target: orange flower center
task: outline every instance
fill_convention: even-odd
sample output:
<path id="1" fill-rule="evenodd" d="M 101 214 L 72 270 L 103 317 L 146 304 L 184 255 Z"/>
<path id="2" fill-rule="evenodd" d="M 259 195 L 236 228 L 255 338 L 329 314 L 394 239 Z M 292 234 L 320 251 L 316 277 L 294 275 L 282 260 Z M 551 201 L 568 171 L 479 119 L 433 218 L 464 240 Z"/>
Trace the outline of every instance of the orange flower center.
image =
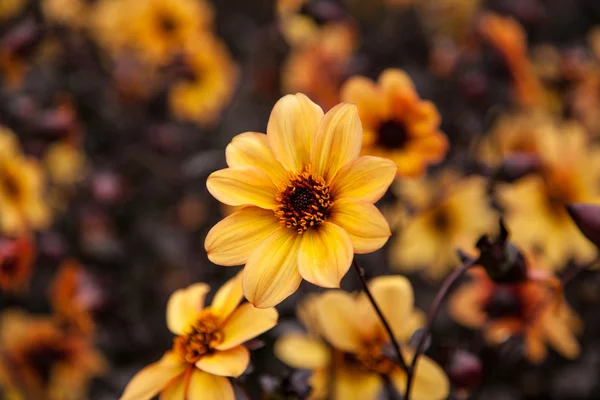
<path id="1" fill-rule="evenodd" d="M 173 351 L 179 355 L 188 363 L 193 364 L 197 362 L 203 356 L 213 352 L 214 346 L 222 342 L 223 338 L 223 334 L 219 327 L 219 323 L 218 318 L 211 314 L 204 315 L 194 324 L 190 333 L 176 337 L 174 340 Z"/>
<path id="2" fill-rule="evenodd" d="M 326 213 L 331 203 L 329 188 L 322 177 L 314 175 L 308 169 L 303 172 L 292 176 L 288 185 L 279 195 L 276 200 L 280 203 L 275 213 L 279 219 L 282 226 L 296 229 L 300 235 L 310 228 L 323 222 L 326 218 Z"/>
<path id="3" fill-rule="evenodd" d="M 405 124 L 401 121 L 397 120 L 390 120 L 381 124 L 378 129 L 378 136 L 377 141 L 380 146 L 390 149 L 401 149 L 407 144 L 409 137 Z"/>
<path id="4" fill-rule="evenodd" d="M 359 352 L 355 356 L 356 360 L 361 364 L 360 367 L 370 372 L 373 372 L 384 375 L 388 375 L 396 368 L 396 364 L 393 359 L 385 354 L 383 350 L 386 344 L 383 340 L 375 340 L 370 342 L 365 343 Z"/>
<path id="5" fill-rule="evenodd" d="M 19 177 L 15 175 L 12 171 L 6 169 L 0 178 L 5 194 L 13 200 L 18 201 L 21 197 L 22 192 Z"/>
<path id="6" fill-rule="evenodd" d="M 23 356 L 22 362 L 24 367 L 29 368 L 42 383 L 46 385 L 50 382 L 52 370 L 58 364 L 69 360 L 72 356 L 72 352 L 66 343 L 62 343 L 54 338 L 43 339 L 38 343 L 32 345 L 32 347 L 26 350 Z"/>

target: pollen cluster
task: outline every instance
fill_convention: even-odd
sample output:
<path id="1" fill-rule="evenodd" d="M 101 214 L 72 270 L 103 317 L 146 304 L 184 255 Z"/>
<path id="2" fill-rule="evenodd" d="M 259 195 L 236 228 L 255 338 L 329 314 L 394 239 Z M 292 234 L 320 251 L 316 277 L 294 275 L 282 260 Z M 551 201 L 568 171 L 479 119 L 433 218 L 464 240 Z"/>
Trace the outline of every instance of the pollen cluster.
<path id="1" fill-rule="evenodd" d="M 219 343 L 223 340 L 223 333 L 219 328 L 218 319 L 211 314 L 207 314 L 199 319 L 193 326 L 191 332 L 185 335 L 179 336 L 174 339 L 173 351 L 181 356 L 187 363 L 194 364 L 203 356 L 212 352 L 213 346 Z"/>
<path id="2" fill-rule="evenodd" d="M 302 234 L 311 227 L 322 222 L 326 219 L 326 212 L 331 203 L 329 188 L 322 177 L 314 175 L 308 169 L 299 174 L 295 174 L 290 177 L 290 182 L 286 188 L 282 191 L 276 199 L 279 205 L 275 213 L 279 219 L 282 226 L 297 229 L 298 234 Z"/>
<path id="3" fill-rule="evenodd" d="M 356 359 L 360 364 L 360 368 L 370 372 L 373 372 L 384 375 L 390 374 L 396 367 L 395 362 L 382 351 L 385 345 L 384 341 L 376 340 L 364 345 L 359 352 L 355 354 Z"/>

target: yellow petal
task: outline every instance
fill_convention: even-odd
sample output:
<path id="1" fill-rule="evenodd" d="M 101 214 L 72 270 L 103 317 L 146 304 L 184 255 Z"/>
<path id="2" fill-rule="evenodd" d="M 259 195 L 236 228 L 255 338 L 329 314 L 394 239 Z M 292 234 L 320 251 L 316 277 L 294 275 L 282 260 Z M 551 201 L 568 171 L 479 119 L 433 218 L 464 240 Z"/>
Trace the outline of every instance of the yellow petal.
<path id="1" fill-rule="evenodd" d="M 146 367 L 137 373 L 128 384 L 120 400 L 149 400 L 163 390 L 175 379 L 181 376 L 186 368 L 185 364 L 182 364 L 169 362 L 171 357 L 169 352 L 161 360 Z"/>
<path id="2" fill-rule="evenodd" d="M 244 264 L 264 239 L 280 227 L 280 226 L 272 210 L 266 210 L 252 206 L 247 206 L 227 217 L 215 225 L 208 233 L 205 240 L 205 247 L 209 259 L 216 264 L 230 266 Z"/>
<path id="3" fill-rule="evenodd" d="M 210 287 L 204 283 L 198 283 L 192 285 L 185 289 L 180 289 L 174 292 L 170 297 L 167 304 L 167 325 L 170 331 L 177 335 L 185 334 L 191 325 L 196 319 L 203 308 L 206 296 L 210 291 Z"/>
<path id="4" fill-rule="evenodd" d="M 188 387 L 186 399 L 227 400 L 235 400 L 234 390 L 229 380 L 225 377 L 213 375 L 205 372 L 198 369 L 194 368 Z"/>
<path id="5" fill-rule="evenodd" d="M 387 98 L 392 97 L 399 92 L 407 91 L 412 92 L 414 91 L 414 86 L 409 76 L 403 71 L 398 69 L 390 68 L 382 72 L 378 78 L 378 82 L 384 93 Z"/>
<path id="6" fill-rule="evenodd" d="M 340 368 L 335 371 L 334 383 L 335 387 L 335 394 L 334 398 L 338 400 L 354 400 L 377 399 L 379 394 L 383 388 L 383 382 L 380 376 L 374 373 L 362 371 L 357 369 L 344 368 Z"/>
<path id="7" fill-rule="evenodd" d="M 356 303 L 350 294 L 338 290 L 325 292 L 321 297 L 319 301 L 319 317 L 321 332 L 328 342 L 332 344 L 337 349 L 350 352 L 354 352 L 361 347 L 362 341 L 360 327 L 357 325 L 363 323 L 356 318 Z"/>
<path id="8" fill-rule="evenodd" d="M 343 166 L 336 175 L 332 181 L 331 188 L 332 197 L 336 199 L 349 198 L 356 198 L 371 203 L 378 201 L 386 192 L 396 176 L 397 168 L 396 164 L 391 160 L 383 158 L 368 156 L 362 156 Z"/>
<path id="9" fill-rule="evenodd" d="M 413 312 L 414 296 L 412 287 L 410 282 L 407 278 L 397 275 L 395 276 L 380 276 L 370 281 L 369 287 L 378 306 L 388 322 L 396 338 L 404 337 L 407 326 L 407 322 L 411 317 Z M 362 297 L 367 295 L 361 292 Z"/>
<path id="10" fill-rule="evenodd" d="M 330 351 L 324 342 L 315 336 L 310 336 L 306 334 L 298 333 L 290 333 L 280 337 L 275 344 L 274 351 L 276 357 L 292 368 L 305 369 L 315 369 L 326 368 L 330 360 Z"/>
<path id="11" fill-rule="evenodd" d="M 243 289 L 245 297 L 254 305 L 261 308 L 273 307 L 296 291 L 302 279 L 297 269 L 297 254 L 301 241 L 299 236 L 295 230 L 281 227 L 264 240 L 249 258 L 243 272 Z"/>
<path id="12" fill-rule="evenodd" d="M 287 171 L 300 172 L 310 161 L 310 154 L 317 128 L 323 116 L 323 110 L 302 93 L 295 95 L 286 95 L 275 104 L 270 117 L 267 128 L 267 135 L 270 146 L 276 158 Z"/>
<path id="13" fill-rule="evenodd" d="M 176 379 L 169 384 L 164 391 L 163 390 L 160 394 L 159 400 L 180 400 L 185 399 L 185 394 L 186 378 L 185 380 L 186 372 L 182 376 Z"/>
<path id="14" fill-rule="evenodd" d="M 368 127 L 375 128 L 379 121 L 380 115 L 385 114 L 385 102 L 374 82 L 367 78 L 360 76 L 356 76 L 348 79 L 341 90 L 341 101 L 356 104 L 364 128 Z"/>
<path id="15" fill-rule="evenodd" d="M 324 117 L 320 124 L 315 137 L 311 155 L 311 163 L 316 174 L 322 176 L 328 183 L 332 179 L 341 167 L 358 157 L 360 152 L 362 141 L 362 127 L 356 106 L 352 104 L 342 103 L 331 109 Z"/>
<path id="16" fill-rule="evenodd" d="M 425 356 L 421 356 L 418 360 L 414 376 L 413 387 L 411 391 L 411 395 L 409 400 L 441 400 L 447 398 L 450 390 L 450 386 L 448 378 L 442 368 L 432 360 Z M 404 394 L 406 387 L 406 375 L 404 371 L 399 368 L 390 375 L 392 383 L 397 391 L 401 394 Z"/>
<path id="17" fill-rule="evenodd" d="M 349 235 L 339 226 L 329 222 L 324 222 L 317 227 L 311 228 L 301 235 L 302 239 L 298 255 L 298 270 L 302 278 L 318 286 L 329 288 L 338 288 L 342 279 L 350 267 L 353 256 L 353 246 Z"/>
<path id="18" fill-rule="evenodd" d="M 544 317 L 544 330 L 549 344 L 560 354 L 564 357 L 570 359 L 574 359 L 578 357 L 580 353 L 580 346 L 573 332 L 569 328 L 564 320 L 562 320 L 553 313 L 561 314 L 562 310 L 557 310 L 549 309 Z"/>
<path id="19" fill-rule="evenodd" d="M 222 351 L 217 351 L 211 354 L 203 356 L 196 364 L 196 367 L 208 373 L 221 376 L 239 377 L 247 368 L 250 361 L 250 355 L 248 350 L 242 346 L 237 346 L 230 349 Z"/>
<path id="20" fill-rule="evenodd" d="M 242 280 L 242 272 L 239 272 L 237 275 L 225 283 L 216 293 L 211 304 L 211 311 L 213 315 L 218 316 L 220 320 L 225 320 L 235 309 L 243 299 Z"/>
<path id="21" fill-rule="evenodd" d="M 259 168 L 248 166 L 229 168 L 213 172 L 208 178 L 207 183 L 207 187 L 210 193 L 218 200 L 225 204 L 233 206 L 248 205 L 253 205 L 266 209 L 274 209 L 277 205 L 275 199 L 278 193 L 277 189 L 267 174 Z"/>
<path id="22" fill-rule="evenodd" d="M 277 324 L 278 316 L 278 311 L 274 308 L 257 308 L 249 303 L 245 303 L 235 310 L 222 326 L 223 341 L 214 347 L 219 350 L 225 350 L 233 348 L 245 342 L 254 338 L 267 331 Z"/>
<path id="23" fill-rule="evenodd" d="M 470 282 L 462 285 L 451 295 L 448 305 L 448 311 L 451 317 L 457 322 L 467 327 L 475 329 L 481 327 L 485 324 L 487 317 L 483 304 L 483 302 L 488 295 L 487 291 L 485 287 L 474 282 Z"/>
<path id="24" fill-rule="evenodd" d="M 340 226 L 348 233 L 352 242 L 355 253 L 362 254 L 370 253 L 379 249 L 385 244 L 391 235 L 391 231 L 387 222 L 379 210 L 373 205 L 366 202 L 349 199 L 336 201 L 329 209 L 328 221 Z"/>
<path id="25" fill-rule="evenodd" d="M 226 159 L 229 167 L 250 166 L 257 167 L 267 173 L 275 185 L 278 185 L 286 180 L 286 172 L 283 167 L 276 159 L 268 143 L 267 135 L 255 132 L 245 132 L 234 137 L 226 149 Z"/>

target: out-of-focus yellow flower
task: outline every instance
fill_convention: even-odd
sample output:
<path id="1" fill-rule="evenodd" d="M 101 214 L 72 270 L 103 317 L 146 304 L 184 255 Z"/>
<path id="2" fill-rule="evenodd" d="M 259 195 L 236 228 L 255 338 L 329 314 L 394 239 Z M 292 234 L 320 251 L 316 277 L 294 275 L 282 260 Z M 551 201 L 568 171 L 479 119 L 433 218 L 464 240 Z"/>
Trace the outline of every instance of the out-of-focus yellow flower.
<path id="1" fill-rule="evenodd" d="M 342 24 L 325 25 L 316 37 L 303 45 L 293 49 L 282 67 L 282 88 L 285 93 L 291 93 L 300 92 L 305 93 L 327 111 L 340 102 L 339 90 L 346 74 L 346 69 L 356 48 L 356 33 L 350 25 Z"/>
<path id="2" fill-rule="evenodd" d="M 428 31 L 438 38 L 449 37 L 459 44 L 465 44 L 472 33 L 475 18 L 480 8 L 481 0 L 411 0 L 410 1 L 416 3 L 415 6 L 419 13 Z M 386 0 L 391 6 L 395 3 L 405 3 L 409 0 Z"/>
<path id="3" fill-rule="evenodd" d="M 80 181 L 83 177 L 83 173 L 85 162 L 85 157 L 82 151 L 70 142 L 66 140 L 54 143 L 48 147 L 44 157 L 44 164 L 48 171 L 50 179 L 57 184 L 63 186 L 70 186 Z"/>
<path id="4" fill-rule="evenodd" d="M 444 134 L 439 130 L 440 116 L 434 104 L 420 99 L 409 76 L 405 72 L 395 69 L 388 69 L 381 74 L 377 84 L 364 77 L 354 77 L 348 80 L 342 89 L 342 100 L 356 104 L 363 124 L 363 154 L 390 158 L 398 165 L 398 176 L 421 176 L 428 165 L 442 161 L 448 149 L 448 142 Z"/>
<path id="5" fill-rule="evenodd" d="M 324 115 L 323 110 L 303 94 L 283 96 L 274 106 L 267 128 L 267 135 L 248 131 L 235 137 L 226 149 L 226 157 L 229 168 L 215 172 L 208 177 L 207 186 L 211 194 L 220 201 L 232 206 L 243 205 L 247 206 L 218 223 L 206 236 L 205 247 L 210 260 L 219 265 L 236 265 L 245 264 L 243 285 L 246 298 L 257 307 L 272 307 L 296 291 L 302 279 L 323 287 L 339 287 L 340 281 L 349 269 L 354 253 L 370 253 L 382 247 L 390 236 L 389 226 L 373 203 L 382 197 L 394 178 L 396 167 L 392 161 L 375 157 L 359 157 L 362 139 L 361 123 L 355 105 L 342 103 Z"/>
<path id="6" fill-rule="evenodd" d="M 36 161 L 21 154 L 16 138 L 11 131 L 0 127 L 0 230 L 6 234 L 19 234 L 31 229 L 37 229 L 44 228 L 50 221 L 50 214 L 44 198 L 44 179 L 42 171 Z"/>
<path id="7" fill-rule="evenodd" d="M 92 3 L 85 0 L 41 0 L 41 7 L 45 17 L 49 21 L 63 25 L 81 27 L 86 26 L 89 11 Z"/>
<path id="8" fill-rule="evenodd" d="M 384 378 L 389 379 L 399 393 L 403 393 L 406 385 L 406 373 L 384 350 L 390 343 L 390 338 L 365 293 L 355 295 L 340 291 L 328 291 L 319 296 L 312 305 L 312 311 L 317 317 L 318 325 L 310 325 L 311 329 L 317 330 L 335 350 L 332 354 L 323 341 L 316 336 L 296 334 L 282 336 L 276 346 L 276 355 L 292 367 L 313 370 L 312 382 L 318 390 L 311 395 L 315 399 L 326 399 L 329 385 L 335 390 L 334 399 L 375 399 L 383 388 Z M 377 303 L 391 327 L 396 340 L 406 344 L 415 330 L 424 323 L 423 313 L 413 310 L 413 292 L 409 280 L 400 276 L 377 277 L 368 284 Z M 443 370 L 432 360 L 424 356 L 418 361 L 414 379 L 414 390 L 412 398 L 422 400 L 445 399 L 449 392 L 449 382 Z M 412 350 L 406 349 L 404 356 L 409 365 L 412 354 Z"/>
<path id="9" fill-rule="evenodd" d="M 258 309 L 248 303 L 239 305 L 243 297 L 240 273 L 223 285 L 216 293 L 211 306 L 204 306 L 205 297 L 211 289 L 202 282 L 177 291 L 171 295 L 167 305 L 167 327 L 176 336 L 172 350 L 168 351 L 161 359 L 138 372 L 127 386 L 120 400 L 149 400 L 161 392 L 161 398 L 200 398 L 208 400 L 234 399 L 233 389 L 227 377 L 238 377 L 246 370 L 250 359 L 249 351 L 242 344 L 277 325 L 278 312 L 273 308 Z"/>
<path id="10" fill-rule="evenodd" d="M 0 4 L 0 22 L 10 19 L 15 16 L 24 9 L 25 5 L 27 4 L 27 0 L 3 0 Z"/>
<path id="11" fill-rule="evenodd" d="M 87 398 L 87 385 L 92 378 L 105 372 L 107 368 L 107 362 L 85 337 L 69 335 L 59 329 L 50 317 L 35 317 L 16 311 L 7 311 L 2 315 L 0 334 L 0 356 L 3 363 L 10 366 L 10 377 L 23 392 L 24 397 L 28 399 L 74 399 Z"/>
<path id="12" fill-rule="evenodd" d="M 460 249 L 470 252 L 475 251 L 475 244 L 480 235 L 494 231 L 497 220 L 496 214 L 492 209 L 486 194 L 486 183 L 483 178 L 475 176 L 462 178 L 454 171 L 445 171 L 436 178 L 418 181 L 403 181 L 399 189 L 400 195 L 416 212 L 401 226 L 391 248 L 391 262 L 396 269 L 403 271 L 423 270 L 429 278 L 439 280 L 460 263 L 455 250 Z"/>
<path id="13" fill-rule="evenodd" d="M 571 258 L 578 263 L 591 262 L 597 253 L 593 244 L 586 239 L 579 231 L 564 208 L 564 204 L 579 202 L 596 203 L 600 201 L 600 190 L 597 184 L 600 177 L 600 148 L 590 144 L 583 128 L 575 122 L 564 123 L 560 131 L 546 131 L 544 137 L 538 144 L 538 153 L 543 165 L 540 173 L 523 178 L 511 185 L 498 185 L 498 196 L 501 204 L 505 209 L 506 222 L 514 241 L 528 252 L 541 251 L 543 263 L 554 269 L 562 269 Z"/>
<path id="14" fill-rule="evenodd" d="M 458 288 L 450 299 L 449 310 L 451 317 L 461 324 L 474 329 L 483 329 L 487 341 L 494 345 L 500 344 L 515 336 L 523 336 L 525 341 L 525 353 L 530 362 L 541 363 L 546 357 L 548 344 L 564 357 L 571 359 L 578 357 L 581 349 L 574 335 L 582 329 L 582 322 L 579 317 L 568 305 L 564 299 L 556 299 L 557 294 L 555 288 L 560 282 L 554 275 L 543 269 L 528 268 L 528 276 L 524 281 L 509 283 L 494 283 L 481 267 L 469 271 L 472 280 Z"/>
<path id="15" fill-rule="evenodd" d="M 4 239 L 0 241 L 0 289 L 4 292 L 18 292 L 26 287 L 32 272 L 32 268 L 35 257 L 35 247 L 30 237 L 25 236 L 15 239 Z"/>
<path id="16" fill-rule="evenodd" d="M 237 77 L 237 70 L 224 43 L 210 34 L 206 34 L 188 41 L 184 55 L 186 63 L 193 77 L 188 80 L 178 81 L 171 89 L 169 95 L 169 103 L 171 110 L 175 117 L 182 120 L 193 121 L 201 125 L 209 125 L 217 119 L 222 109 L 229 103 L 236 85 Z"/>

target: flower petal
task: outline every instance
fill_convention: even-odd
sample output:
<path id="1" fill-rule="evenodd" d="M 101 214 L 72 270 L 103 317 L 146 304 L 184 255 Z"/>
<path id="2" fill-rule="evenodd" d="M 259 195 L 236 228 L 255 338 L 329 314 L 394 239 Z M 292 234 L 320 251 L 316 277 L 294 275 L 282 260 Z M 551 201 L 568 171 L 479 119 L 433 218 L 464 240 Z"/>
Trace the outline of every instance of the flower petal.
<path id="1" fill-rule="evenodd" d="M 170 297 L 167 304 L 167 325 L 170 331 L 177 335 L 185 334 L 190 326 L 196 319 L 203 308 L 206 296 L 210 291 L 210 287 L 204 283 L 198 283 L 192 285 L 185 289 L 180 289 L 174 292 Z"/>
<path id="2" fill-rule="evenodd" d="M 396 164 L 391 160 L 383 158 L 368 156 L 362 156 L 343 166 L 336 175 L 332 181 L 331 188 L 332 197 L 336 199 L 349 198 L 356 198 L 371 203 L 378 201 L 386 192 L 396 176 L 397 168 Z"/>
<path id="3" fill-rule="evenodd" d="M 352 400 L 377 399 L 379 394 L 383 388 L 383 382 L 380 376 L 375 373 L 362 371 L 358 369 L 345 368 L 344 367 L 336 369 L 334 378 L 335 386 L 335 399 Z"/>
<path id="4" fill-rule="evenodd" d="M 181 376 L 186 368 L 185 364 L 171 362 L 172 357 L 171 353 L 167 353 L 161 360 L 146 367 L 137 373 L 128 384 L 120 400 L 148 400 L 152 398 L 167 387 L 173 380 Z"/>
<path id="5" fill-rule="evenodd" d="M 245 303 L 236 309 L 224 323 L 221 329 L 223 334 L 223 341 L 214 347 L 218 350 L 225 350 L 230 349 L 256 337 L 270 329 L 277 324 L 278 316 L 278 311 L 274 308 L 257 308 L 249 303 Z"/>
<path id="6" fill-rule="evenodd" d="M 314 336 L 310 336 L 306 334 L 298 333 L 290 333 L 280 337 L 275 344 L 274 351 L 276 357 L 292 368 L 305 369 L 315 369 L 326 368 L 330 360 L 330 351 L 323 341 Z"/>
<path id="7" fill-rule="evenodd" d="M 285 181 L 287 176 L 284 168 L 277 160 L 271 149 L 266 135 L 262 133 L 252 132 L 245 132 L 234 137 L 226 149 L 226 159 L 229 167 L 250 166 L 257 167 L 267 173 L 276 186 Z"/>
<path id="8" fill-rule="evenodd" d="M 448 378 L 443 370 L 439 365 L 429 358 L 425 356 L 421 356 L 417 362 L 411 394 L 411 400 L 441 400 L 447 398 L 450 390 L 450 386 Z M 390 376 L 392 383 L 397 391 L 402 394 L 406 391 L 406 373 L 398 367 Z"/>
<path id="9" fill-rule="evenodd" d="M 302 279 L 297 269 L 297 254 L 301 241 L 296 231 L 285 227 L 281 227 L 264 240 L 249 258 L 243 272 L 243 289 L 245 297 L 254 305 L 261 308 L 273 307 L 296 291 Z"/>
<path id="10" fill-rule="evenodd" d="M 218 376 L 207 373 L 196 368 L 194 368 L 188 387 L 186 399 L 234 400 L 235 398 L 233 387 L 226 377 Z"/>
<path id="11" fill-rule="evenodd" d="M 243 273 L 239 272 L 236 276 L 227 281 L 216 293 L 211 304 L 211 312 L 221 320 L 225 320 L 233 312 L 243 299 L 242 281 Z"/>
<path id="12" fill-rule="evenodd" d="M 254 205 L 266 209 L 274 209 L 277 205 L 275 199 L 278 193 L 277 189 L 267 174 L 257 167 L 245 166 L 240 167 L 228 168 L 213 172 L 207 179 L 207 187 L 210 193 L 218 200 L 225 204 L 233 206 L 248 205 Z"/>
<path id="13" fill-rule="evenodd" d="M 301 276 L 306 280 L 318 286 L 329 288 L 338 288 L 342 279 L 350 267 L 353 256 L 353 247 L 352 242 L 348 234 L 339 226 L 329 222 L 324 222 L 318 226 L 307 230 L 302 236 L 300 248 L 298 254 L 298 270 Z"/>
<path id="14" fill-rule="evenodd" d="M 332 179 L 341 167 L 350 162 L 359 156 L 362 143 L 362 127 L 356 106 L 348 103 L 342 103 L 331 109 L 324 117 L 318 128 L 311 153 L 311 163 L 315 173 L 321 176 L 328 182 Z"/>
<path id="15" fill-rule="evenodd" d="M 366 202 L 349 199 L 335 201 L 328 211 L 329 213 L 328 219 L 330 222 L 340 226 L 348 233 L 352 242 L 355 253 L 360 254 L 370 253 L 379 249 L 385 244 L 391 235 L 391 231 L 387 222 L 379 210 L 372 204 Z"/>
<path id="16" fill-rule="evenodd" d="M 208 373 L 215 375 L 224 376 L 239 377 L 247 368 L 250 361 L 250 355 L 248 350 L 242 346 L 237 346 L 230 349 L 222 351 L 217 351 L 211 354 L 203 356 L 196 364 L 196 367 Z"/>
<path id="17" fill-rule="evenodd" d="M 159 400 L 180 400 L 185 399 L 186 376 L 188 372 L 186 371 L 184 375 L 172 381 L 160 394 Z"/>
<path id="18" fill-rule="evenodd" d="M 209 259 L 215 264 L 228 266 L 241 265 L 247 261 L 251 254 L 260 244 L 263 240 L 280 227 L 280 226 L 272 210 L 266 210 L 252 206 L 247 206 L 230 215 L 215 225 L 208 233 L 205 240 L 205 248 Z"/>
<path id="19" fill-rule="evenodd" d="M 275 104 L 270 117 L 267 128 L 267 135 L 269 144 L 276 158 L 287 171 L 300 172 L 310 161 L 310 155 L 313 139 L 323 115 L 322 109 L 301 93 L 294 95 L 286 95 Z"/>
<path id="20" fill-rule="evenodd" d="M 319 301 L 319 317 L 322 333 L 326 340 L 339 350 L 354 352 L 362 346 L 361 332 L 359 325 L 362 322 L 357 320 L 356 315 L 356 305 L 354 300 L 350 294 L 337 290 L 325 292 L 321 297 Z"/>
<path id="21" fill-rule="evenodd" d="M 374 279 L 369 282 L 369 287 L 377 304 L 390 326 L 396 338 L 400 338 L 405 336 L 405 330 L 407 327 L 407 323 L 411 318 L 413 312 L 414 298 L 413 290 L 410 281 L 402 276 L 396 275 L 394 276 L 381 276 Z M 367 295 L 361 292 L 362 297 Z M 380 329 L 384 330 L 382 324 Z"/>
<path id="22" fill-rule="evenodd" d="M 356 104 L 364 128 L 368 127 L 375 128 L 379 122 L 381 115 L 385 115 L 385 100 L 374 82 L 367 78 L 360 76 L 355 76 L 348 79 L 341 90 L 341 99 L 345 102 Z"/>

